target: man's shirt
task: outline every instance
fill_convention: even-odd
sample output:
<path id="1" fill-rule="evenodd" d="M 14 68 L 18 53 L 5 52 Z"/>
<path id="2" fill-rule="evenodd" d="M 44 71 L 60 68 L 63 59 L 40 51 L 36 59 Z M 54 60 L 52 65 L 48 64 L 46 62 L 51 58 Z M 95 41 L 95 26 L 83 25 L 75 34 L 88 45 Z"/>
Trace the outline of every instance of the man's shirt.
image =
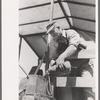
<path id="1" fill-rule="evenodd" d="M 62 36 L 59 40 L 58 42 L 64 43 L 68 45 L 74 45 L 76 48 L 80 42 L 80 37 L 78 33 L 74 30 L 72 29 L 68 29 L 70 30 L 64 30 L 63 29 Z"/>

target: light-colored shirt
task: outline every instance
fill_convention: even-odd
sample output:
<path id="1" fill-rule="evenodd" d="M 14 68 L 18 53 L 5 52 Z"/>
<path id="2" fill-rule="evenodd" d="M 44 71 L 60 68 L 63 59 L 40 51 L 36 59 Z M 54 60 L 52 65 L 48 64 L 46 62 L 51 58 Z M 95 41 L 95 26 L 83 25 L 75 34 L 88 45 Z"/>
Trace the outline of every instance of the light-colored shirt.
<path id="1" fill-rule="evenodd" d="M 80 37 L 78 33 L 74 30 L 72 29 L 68 29 L 70 30 L 63 30 L 62 35 L 61 41 L 59 42 L 62 42 L 66 44 L 68 44 L 67 41 L 69 41 L 69 45 L 73 45 L 77 47 L 80 42 Z"/>

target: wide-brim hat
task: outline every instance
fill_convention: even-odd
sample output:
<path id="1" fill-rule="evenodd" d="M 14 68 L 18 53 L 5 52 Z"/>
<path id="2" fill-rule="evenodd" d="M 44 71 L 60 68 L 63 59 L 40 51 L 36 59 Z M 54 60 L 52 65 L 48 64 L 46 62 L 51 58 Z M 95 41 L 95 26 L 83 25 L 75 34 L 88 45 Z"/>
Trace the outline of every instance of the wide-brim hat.
<path id="1" fill-rule="evenodd" d="M 47 31 L 46 34 L 47 34 L 52 30 L 53 30 L 55 26 L 55 22 L 54 22 L 50 23 L 50 24 L 46 26 Z"/>

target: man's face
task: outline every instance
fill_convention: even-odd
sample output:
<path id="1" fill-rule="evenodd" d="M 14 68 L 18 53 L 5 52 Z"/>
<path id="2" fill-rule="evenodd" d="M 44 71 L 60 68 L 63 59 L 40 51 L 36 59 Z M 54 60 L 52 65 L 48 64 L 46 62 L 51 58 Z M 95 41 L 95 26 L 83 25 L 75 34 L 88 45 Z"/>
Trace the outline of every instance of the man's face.
<path id="1" fill-rule="evenodd" d="M 59 29 L 56 27 L 48 33 L 52 34 L 50 35 L 56 39 L 59 39 L 61 35 L 61 33 L 60 29 Z"/>

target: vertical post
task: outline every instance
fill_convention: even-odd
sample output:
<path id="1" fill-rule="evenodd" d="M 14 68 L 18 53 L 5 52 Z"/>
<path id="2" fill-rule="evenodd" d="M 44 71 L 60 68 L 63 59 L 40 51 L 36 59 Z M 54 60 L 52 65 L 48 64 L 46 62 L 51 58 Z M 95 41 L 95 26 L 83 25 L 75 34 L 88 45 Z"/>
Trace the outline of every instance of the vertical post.
<path id="1" fill-rule="evenodd" d="M 50 46 L 50 42 L 52 38 L 50 34 L 48 33 L 47 46 L 47 58 L 46 67 L 46 71 L 49 67 L 49 58 Z M 51 5 L 50 18 L 50 22 L 51 24 L 53 20 L 53 16 L 54 4 L 54 0 L 51 0 Z M 54 95 L 54 86 L 52 84 L 49 88 L 52 95 Z M 49 82 L 50 82 L 50 76 L 49 78 Z M 50 84 L 51 83 L 49 83 L 49 84 Z"/>
<path id="2" fill-rule="evenodd" d="M 50 34 L 48 33 L 47 46 L 47 58 L 46 67 L 46 71 L 49 67 L 49 56 L 50 48 L 50 44 L 51 38 L 52 38 Z M 51 0 L 51 5 L 50 18 L 50 22 L 51 24 L 53 20 L 53 16 L 54 4 L 54 0 Z"/>
<path id="3" fill-rule="evenodd" d="M 51 9 L 50 18 L 50 22 L 51 24 L 53 20 L 53 16 L 54 4 L 54 0 L 51 0 Z"/>
<path id="4" fill-rule="evenodd" d="M 53 15 L 54 5 L 54 0 L 51 0 L 51 6 L 50 17 L 50 21 L 49 19 L 50 23 L 52 23 L 53 19 Z M 48 35 L 48 44 L 49 44 L 51 39 L 51 35 L 49 33 Z"/>
<path id="5" fill-rule="evenodd" d="M 20 37 L 19 48 L 19 56 L 18 54 L 19 57 L 18 58 L 20 62 L 20 57 L 21 49 L 22 39 L 21 35 Z"/>

